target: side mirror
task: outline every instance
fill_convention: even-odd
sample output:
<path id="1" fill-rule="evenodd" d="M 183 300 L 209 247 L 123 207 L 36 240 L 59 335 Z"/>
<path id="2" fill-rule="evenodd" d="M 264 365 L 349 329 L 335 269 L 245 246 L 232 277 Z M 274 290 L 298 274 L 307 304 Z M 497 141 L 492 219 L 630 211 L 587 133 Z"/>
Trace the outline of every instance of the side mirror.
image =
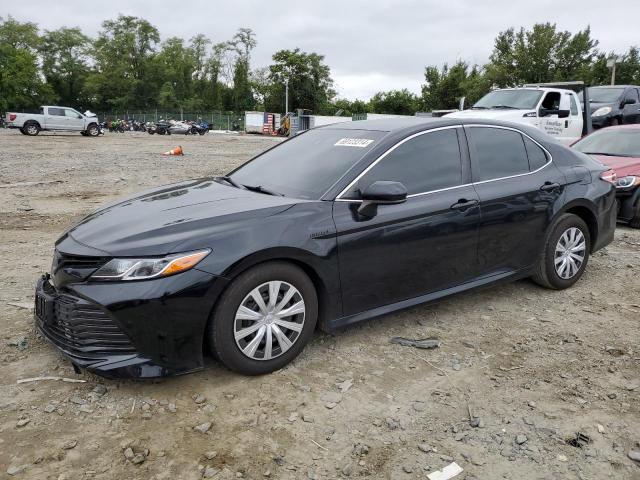
<path id="1" fill-rule="evenodd" d="M 382 205 L 399 204 L 405 202 L 407 198 L 407 189 L 402 183 L 393 181 L 376 181 L 364 189 L 361 194 L 362 202 L 358 210 L 361 215 L 370 217 L 375 216 L 377 209 L 377 205 Z"/>
<path id="2" fill-rule="evenodd" d="M 78 114 L 78 117 L 76 118 L 81 119 L 84 117 L 82 115 Z"/>
<path id="3" fill-rule="evenodd" d="M 561 118 L 565 118 L 569 117 L 570 113 L 570 110 L 558 110 L 558 117 Z"/>
<path id="4" fill-rule="evenodd" d="M 625 98 L 621 103 L 620 107 L 621 109 L 625 107 L 624 106 L 631 104 L 636 104 L 636 100 L 631 98 Z"/>

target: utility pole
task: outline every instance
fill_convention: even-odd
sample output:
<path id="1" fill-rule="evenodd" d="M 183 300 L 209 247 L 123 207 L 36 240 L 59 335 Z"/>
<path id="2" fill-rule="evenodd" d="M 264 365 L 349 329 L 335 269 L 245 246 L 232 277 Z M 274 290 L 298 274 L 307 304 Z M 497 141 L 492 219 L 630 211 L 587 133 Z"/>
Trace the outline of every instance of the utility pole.
<path id="1" fill-rule="evenodd" d="M 611 80 L 611 86 L 615 85 L 616 65 L 618 62 L 618 56 L 614 56 L 608 60 L 607 61 L 607 67 L 611 68 L 612 69 Z"/>
<path id="2" fill-rule="evenodd" d="M 289 111 L 288 104 L 289 106 L 288 99 L 289 94 L 288 90 L 289 90 L 288 84 L 289 86 L 289 82 L 288 78 L 286 79 L 285 80 L 285 116 Z"/>

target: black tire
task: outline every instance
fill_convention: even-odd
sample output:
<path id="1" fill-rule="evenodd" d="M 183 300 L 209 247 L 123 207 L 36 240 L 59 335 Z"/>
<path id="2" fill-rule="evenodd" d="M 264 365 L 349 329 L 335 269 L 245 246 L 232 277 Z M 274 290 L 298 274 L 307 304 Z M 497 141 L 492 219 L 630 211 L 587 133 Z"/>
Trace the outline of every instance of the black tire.
<path id="1" fill-rule="evenodd" d="M 31 121 L 33 122 L 27 122 L 23 127 L 23 129 L 26 135 L 33 136 L 37 136 L 40 131 L 40 127 L 37 122 Z"/>
<path id="2" fill-rule="evenodd" d="M 312 282 L 302 269 L 292 264 L 285 262 L 275 261 L 259 265 L 239 275 L 225 291 L 214 309 L 210 322 L 207 335 L 210 349 L 214 357 L 218 359 L 229 369 L 245 375 L 262 375 L 278 370 L 289 363 L 297 357 L 311 338 L 315 329 L 318 313 L 318 303 L 316 290 Z M 270 281 L 277 280 L 286 282 L 295 287 L 303 298 L 305 310 L 303 327 L 289 349 L 270 360 L 258 360 L 250 358 L 243 353 L 236 342 L 234 334 L 236 312 L 245 298 L 253 289 Z"/>
<path id="3" fill-rule="evenodd" d="M 620 125 L 621 122 L 620 121 L 617 117 L 615 117 L 610 120 L 610 126 L 615 126 Z"/>
<path id="4" fill-rule="evenodd" d="M 87 128 L 86 132 L 87 136 L 94 137 L 95 137 L 99 136 L 100 132 L 99 127 L 95 124 L 90 124 Z"/>
<path id="5" fill-rule="evenodd" d="M 639 199 L 636 206 L 635 207 L 634 215 L 629 222 L 629 226 L 632 228 L 636 228 L 636 229 L 640 228 L 640 199 Z"/>
<path id="6" fill-rule="evenodd" d="M 546 288 L 559 290 L 569 288 L 578 281 L 584 272 L 587 265 L 591 249 L 591 244 L 590 233 L 587 225 L 581 218 L 576 215 L 570 214 L 563 214 L 558 218 L 550 229 L 550 233 L 547 237 L 543 251 L 539 258 L 532 277 L 533 281 Z M 577 271 L 571 278 L 562 278 L 558 273 L 555 266 L 556 252 L 556 247 L 562 235 L 571 228 L 576 228 L 583 234 L 585 242 L 584 257 Z"/>
<path id="7" fill-rule="evenodd" d="M 19 130 L 21 134 L 26 135 L 28 134 L 22 129 L 24 128 L 20 128 Z"/>
<path id="8" fill-rule="evenodd" d="M 201 136 L 204 135 L 205 135 L 206 131 L 207 130 L 202 130 L 198 132 L 200 136 L 201 134 Z"/>

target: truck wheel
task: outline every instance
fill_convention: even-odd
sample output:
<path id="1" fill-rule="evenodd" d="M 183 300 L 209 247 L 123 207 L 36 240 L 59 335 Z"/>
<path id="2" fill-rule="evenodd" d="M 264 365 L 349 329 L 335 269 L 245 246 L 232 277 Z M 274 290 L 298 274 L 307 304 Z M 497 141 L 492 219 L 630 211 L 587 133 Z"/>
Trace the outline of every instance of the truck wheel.
<path id="1" fill-rule="evenodd" d="M 19 130 L 21 134 L 25 135 L 27 134 L 25 130 L 22 128 L 19 129 Z"/>
<path id="2" fill-rule="evenodd" d="M 89 125 L 86 131 L 87 135 L 92 137 L 96 137 L 98 136 L 100 132 L 98 127 L 96 124 L 93 124 Z"/>
<path id="3" fill-rule="evenodd" d="M 32 136 L 37 136 L 40 130 L 40 126 L 35 122 L 28 122 L 23 128 L 27 135 Z"/>

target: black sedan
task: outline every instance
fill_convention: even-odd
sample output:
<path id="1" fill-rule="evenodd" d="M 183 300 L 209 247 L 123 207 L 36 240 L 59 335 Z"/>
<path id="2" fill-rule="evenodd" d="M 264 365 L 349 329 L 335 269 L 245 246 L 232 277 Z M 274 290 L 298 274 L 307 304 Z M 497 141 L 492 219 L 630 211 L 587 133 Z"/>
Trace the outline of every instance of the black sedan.
<path id="1" fill-rule="evenodd" d="M 299 354 L 317 327 L 329 331 L 404 308 L 493 283 L 527 277 L 548 288 L 563 289 L 575 283 L 584 271 L 591 253 L 610 243 L 615 227 L 615 192 L 607 168 L 581 153 L 567 149 L 536 129 L 521 125 L 474 120 L 446 119 L 405 119 L 343 123 L 310 130 L 264 152 L 226 176 L 198 179 L 155 189 L 105 207 L 82 220 L 57 240 L 51 273 L 41 278 L 36 287 L 36 327 L 78 366 L 109 377 L 149 377 L 185 373 L 201 369 L 207 351 L 231 369 L 244 374 L 263 374 L 283 367 Z"/>

